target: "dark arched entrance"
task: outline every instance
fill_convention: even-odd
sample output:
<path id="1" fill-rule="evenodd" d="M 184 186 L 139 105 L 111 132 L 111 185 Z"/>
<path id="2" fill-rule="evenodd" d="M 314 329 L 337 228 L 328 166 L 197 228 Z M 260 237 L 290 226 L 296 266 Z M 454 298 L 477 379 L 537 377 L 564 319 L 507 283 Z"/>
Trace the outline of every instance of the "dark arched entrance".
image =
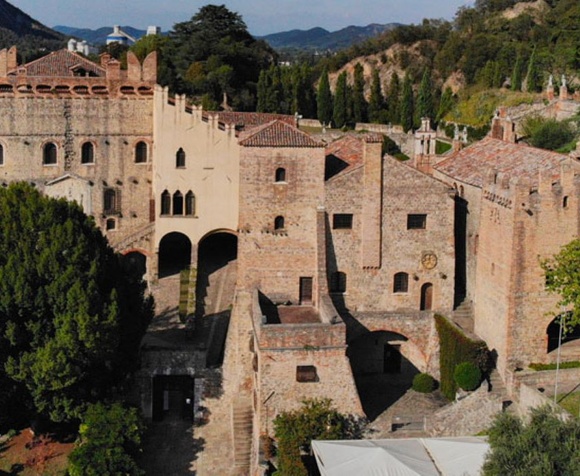
<path id="1" fill-rule="evenodd" d="M 122 260 L 123 266 L 129 275 L 141 278 L 145 275 L 146 271 L 147 260 L 146 255 L 138 251 L 132 251 L 123 255 Z"/>
<path id="2" fill-rule="evenodd" d="M 561 342 L 562 347 L 561 350 L 562 355 L 566 358 L 566 354 L 570 354 L 571 357 L 580 353 L 580 325 L 577 326 L 566 329 L 564 328 L 562 333 Z M 547 352 L 557 351 L 560 338 L 560 324 L 559 317 L 556 317 L 548 326 L 546 331 L 547 333 Z"/>
<path id="3" fill-rule="evenodd" d="M 158 267 L 159 278 L 179 273 L 183 269 L 189 268 L 191 261 L 191 255 L 192 247 L 191 242 L 187 236 L 178 232 L 173 232 L 164 236 L 161 241 L 159 247 L 159 269 Z"/>
<path id="4" fill-rule="evenodd" d="M 431 310 L 433 305 L 433 287 L 432 283 L 426 283 L 422 285 L 421 289 L 420 310 Z"/>
<path id="5" fill-rule="evenodd" d="M 198 246 L 197 280 L 196 287 L 196 312 L 197 322 L 203 325 L 211 325 L 212 332 L 207 355 L 207 364 L 211 367 L 219 366 L 223 359 L 223 352 L 235 290 L 237 275 L 237 250 L 238 240 L 235 234 L 225 231 L 218 231 L 207 235 L 201 240 Z"/>
<path id="6" fill-rule="evenodd" d="M 367 332 L 353 341 L 349 345 L 347 351 L 362 406 L 367 418 L 373 420 L 385 410 L 403 396 L 411 386 L 413 378 L 419 371 L 411 361 L 405 356 L 404 348 L 409 340 L 404 336 L 395 332 L 383 331 Z"/>

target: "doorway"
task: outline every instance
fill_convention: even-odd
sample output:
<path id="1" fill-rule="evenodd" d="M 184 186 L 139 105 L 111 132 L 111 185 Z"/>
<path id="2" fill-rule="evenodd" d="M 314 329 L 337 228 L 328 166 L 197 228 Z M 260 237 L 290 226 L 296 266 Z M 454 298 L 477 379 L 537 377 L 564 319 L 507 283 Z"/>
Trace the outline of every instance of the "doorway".
<path id="1" fill-rule="evenodd" d="M 431 310 L 433 302 L 433 285 L 430 283 L 425 283 L 421 288 L 420 310 L 422 311 L 427 310 Z"/>
<path id="2" fill-rule="evenodd" d="M 300 277 L 300 305 L 312 305 L 313 285 L 313 277 Z"/>

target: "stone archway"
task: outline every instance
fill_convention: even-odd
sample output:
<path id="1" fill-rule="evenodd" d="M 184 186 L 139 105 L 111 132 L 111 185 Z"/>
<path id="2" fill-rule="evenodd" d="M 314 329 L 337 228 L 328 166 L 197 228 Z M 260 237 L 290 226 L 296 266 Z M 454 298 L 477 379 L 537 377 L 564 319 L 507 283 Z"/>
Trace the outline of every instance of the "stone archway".
<path id="1" fill-rule="evenodd" d="M 369 420 L 373 420 L 391 405 L 401 398 L 412 385 L 413 377 L 420 372 L 419 367 L 423 366 L 425 362 L 413 362 L 422 359 L 417 350 L 407 337 L 396 332 L 380 330 L 363 334 L 350 342 L 347 351 L 362 406 Z"/>
<path id="2" fill-rule="evenodd" d="M 159 246 L 158 273 L 159 278 L 177 274 L 182 270 L 188 268 L 191 263 L 192 245 L 190 239 L 182 233 L 176 232 L 170 232 L 161 239 Z"/>
<path id="3" fill-rule="evenodd" d="M 570 359 L 577 359 L 580 354 L 580 324 L 562 333 L 561 344 L 561 357 L 567 360 Z M 560 341 L 560 334 L 559 315 L 548 325 L 546 330 L 547 338 L 547 354 L 557 353 Z"/>
<path id="4" fill-rule="evenodd" d="M 122 262 L 123 266 L 129 274 L 137 277 L 142 278 L 146 275 L 147 269 L 147 254 L 142 251 L 133 249 L 123 253 L 122 256 Z"/>

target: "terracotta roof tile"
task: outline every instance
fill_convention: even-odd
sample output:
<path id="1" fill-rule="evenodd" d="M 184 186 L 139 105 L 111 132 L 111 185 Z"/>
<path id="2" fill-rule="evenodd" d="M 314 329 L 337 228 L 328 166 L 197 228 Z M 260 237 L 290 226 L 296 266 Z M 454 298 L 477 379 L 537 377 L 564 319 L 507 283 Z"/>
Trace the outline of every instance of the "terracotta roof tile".
<path id="1" fill-rule="evenodd" d="M 26 71 L 27 76 L 40 77 L 70 77 L 75 76 L 74 71 L 78 69 L 82 69 L 88 72 L 94 76 L 105 76 L 106 73 L 104 69 L 95 63 L 74 52 L 69 51 L 65 49 L 61 49 L 50 54 L 22 66 Z"/>
<path id="2" fill-rule="evenodd" d="M 456 179 L 478 187 L 482 187 L 484 174 L 490 169 L 494 169 L 511 177 L 528 178 L 532 184 L 537 184 L 539 171 L 553 170 L 556 177 L 560 170 L 560 163 L 567 157 L 562 154 L 521 144 L 515 144 L 487 137 L 482 140 L 458 152 L 434 166 L 437 171 Z"/>
<path id="3" fill-rule="evenodd" d="M 217 111 L 203 111 L 203 116 L 206 120 L 210 116 L 217 116 L 218 122 L 227 125 L 232 125 L 239 129 L 246 129 L 262 125 L 276 120 L 284 122 L 291 125 L 295 125 L 295 117 L 290 115 L 263 113 L 241 112 Z"/>
<path id="4" fill-rule="evenodd" d="M 314 139 L 306 133 L 301 131 L 295 127 L 281 121 L 276 120 L 250 130 L 240 135 L 239 144 L 243 146 L 256 147 L 290 147 L 309 148 L 324 147 L 323 143 Z"/>
<path id="5" fill-rule="evenodd" d="M 375 133 L 368 133 L 364 134 L 348 134 L 337 139 L 326 146 L 326 166 L 325 179 L 329 179 L 343 172 L 348 172 L 363 165 L 364 161 L 363 152 L 364 154 L 364 143 L 377 143 L 383 141 L 383 135 Z"/>

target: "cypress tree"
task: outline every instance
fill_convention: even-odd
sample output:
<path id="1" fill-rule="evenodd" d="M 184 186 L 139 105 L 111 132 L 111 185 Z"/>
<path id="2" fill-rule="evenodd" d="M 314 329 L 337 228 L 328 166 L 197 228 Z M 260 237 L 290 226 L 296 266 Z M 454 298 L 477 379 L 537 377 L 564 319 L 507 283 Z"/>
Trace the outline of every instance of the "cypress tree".
<path id="1" fill-rule="evenodd" d="M 333 101 L 329 81 L 327 68 L 325 67 L 323 71 L 319 82 L 317 94 L 317 119 L 323 124 L 328 124 L 332 121 L 333 115 Z"/>
<path id="2" fill-rule="evenodd" d="M 268 75 L 267 70 L 261 70 L 260 72 L 259 79 L 257 85 L 257 112 L 262 113 L 267 112 L 266 108 L 266 104 L 268 93 Z"/>
<path id="3" fill-rule="evenodd" d="M 446 87 L 442 94 L 436 118 L 437 123 L 438 121 L 439 123 L 452 108 L 454 102 L 452 89 L 450 87 Z"/>
<path id="4" fill-rule="evenodd" d="M 400 123 L 403 127 L 404 132 L 407 132 L 412 129 L 413 125 L 414 113 L 414 102 L 412 84 L 411 79 L 408 73 L 405 76 L 403 83 L 403 88 L 400 106 Z"/>
<path id="5" fill-rule="evenodd" d="M 357 63 L 354 68 L 353 91 L 352 97 L 353 103 L 353 118 L 355 123 L 367 122 L 367 103 L 364 94 L 364 88 L 365 84 L 363 66 L 359 63 Z"/>
<path id="6" fill-rule="evenodd" d="M 528 92 L 537 92 L 541 91 L 542 85 L 537 63 L 536 58 L 536 49 L 534 46 L 528 65 L 526 80 L 526 87 Z"/>
<path id="7" fill-rule="evenodd" d="M 369 121 L 373 123 L 380 123 L 382 114 L 385 108 L 385 100 L 382 92 L 379 74 L 378 70 L 374 69 L 372 74 L 371 91 L 368 111 Z"/>
<path id="8" fill-rule="evenodd" d="M 511 78 L 511 91 L 520 91 L 522 83 L 522 65 L 521 56 L 518 54 L 514 67 Z"/>
<path id="9" fill-rule="evenodd" d="M 334 99 L 333 116 L 334 126 L 337 128 L 341 128 L 346 125 L 348 114 L 348 98 L 347 75 L 345 70 L 338 76 L 337 80 Z"/>
<path id="10" fill-rule="evenodd" d="M 400 111 L 400 102 L 401 86 L 399 78 L 396 72 L 393 72 L 389 86 L 387 96 L 387 105 L 388 119 L 391 123 L 396 124 L 400 124 L 400 120 L 401 116 Z"/>
<path id="11" fill-rule="evenodd" d="M 430 118 L 432 121 L 434 118 L 434 104 L 430 70 L 425 70 L 420 85 L 418 94 L 416 111 L 417 117 L 416 123 L 420 123 L 420 120 L 424 117 Z"/>

